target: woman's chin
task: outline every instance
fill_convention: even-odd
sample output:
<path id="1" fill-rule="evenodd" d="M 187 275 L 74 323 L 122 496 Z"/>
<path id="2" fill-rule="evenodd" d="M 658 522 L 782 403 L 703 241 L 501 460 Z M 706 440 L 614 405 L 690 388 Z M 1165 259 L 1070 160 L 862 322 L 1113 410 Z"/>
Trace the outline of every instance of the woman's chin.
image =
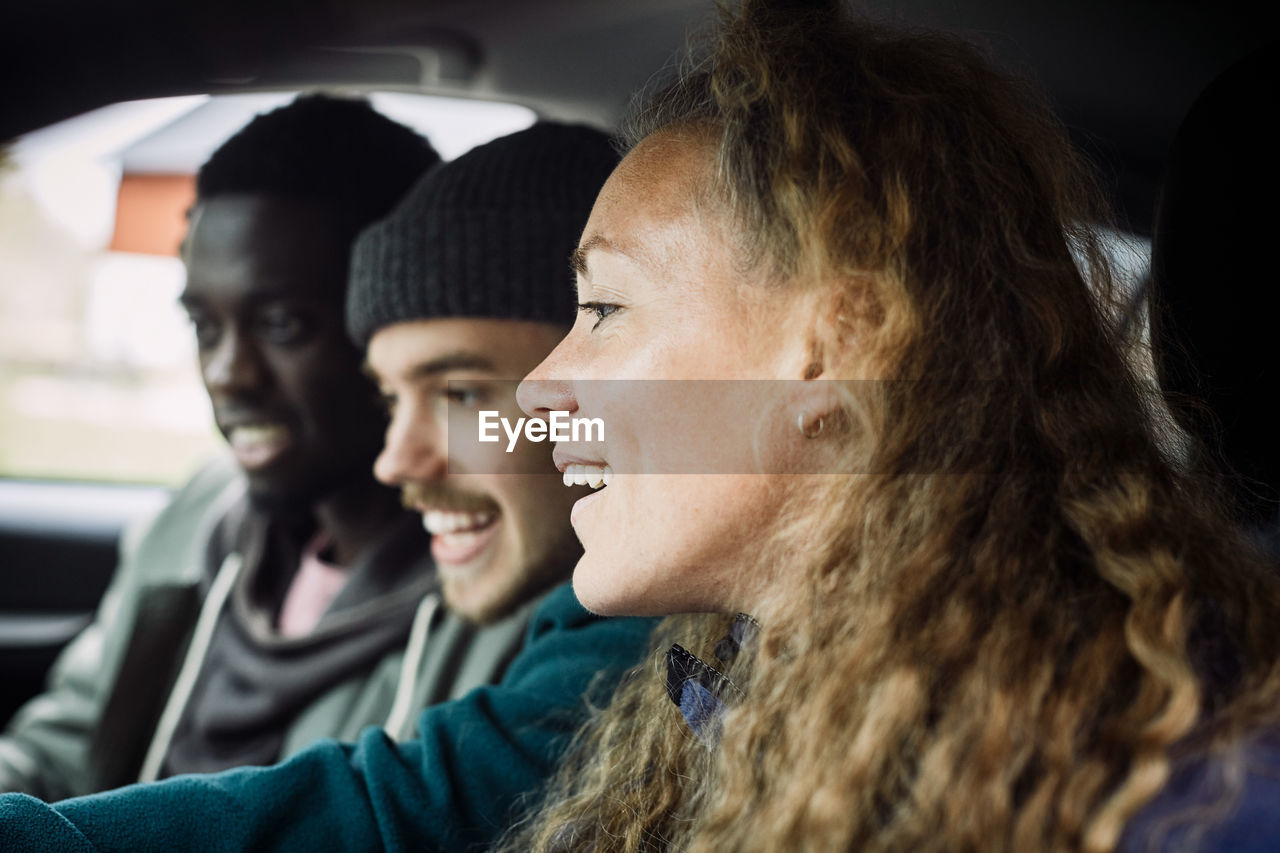
<path id="1" fill-rule="evenodd" d="M 607 578 L 603 578 L 593 570 L 589 556 L 584 554 L 576 566 L 572 580 L 574 592 L 582 606 L 592 613 L 601 616 L 615 616 L 632 615 L 626 608 L 625 596 L 620 596 L 616 583 L 610 584 Z"/>
<path id="2" fill-rule="evenodd" d="M 667 615 L 670 611 L 661 597 L 645 590 L 643 586 L 624 582 L 635 578 L 636 567 L 623 565 L 621 558 L 617 556 L 593 559 L 589 548 L 575 568 L 572 580 L 574 592 L 582 606 L 594 614 L 602 616 L 632 616 L 649 617 Z"/>
<path id="3" fill-rule="evenodd" d="M 627 574 L 629 567 L 622 566 L 616 561 L 611 561 L 603 571 L 599 563 L 593 564 L 588 556 L 584 556 L 575 570 L 572 580 L 574 592 L 582 606 L 593 614 L 608 617 L 635 617 L 658 618 L 678 613 L 722 611 L 718 598 L 698 594 L 696 590 L 671 585 L 680 583 L 677 579 L 648 586 L 649 576 L 642 577 L 640 583 L 620 584 L 619 580 L 625 578 L 634 580 L 637 576 Z"/>

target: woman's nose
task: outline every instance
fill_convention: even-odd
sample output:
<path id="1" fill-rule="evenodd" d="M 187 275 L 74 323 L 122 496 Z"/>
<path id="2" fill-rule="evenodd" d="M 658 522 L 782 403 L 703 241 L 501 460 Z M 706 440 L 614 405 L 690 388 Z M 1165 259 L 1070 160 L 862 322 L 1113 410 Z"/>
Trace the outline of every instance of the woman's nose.
<path id="1" fill-rule="evenodd" d="M 576 412 L 578 407 L 571 380 L 555 378 L 556 372 L 564 370 L 564 361 L 561 357 L 565 345 L 563 341 L 550 354 L 521 381 L 516 392 L 517 403 L 526 414 L 532 417 L 543 417 L 551 411 L 561 411 Z"/>
<path id="2" fill-rule="evenodd" d="M 551 411 L 577 412 L 578 406 L 571 381 L 532 379 L 527 377 L 520 384 L 517 390 L 517 401 L 521 409 L 532 417 L 544 417 Z"/>

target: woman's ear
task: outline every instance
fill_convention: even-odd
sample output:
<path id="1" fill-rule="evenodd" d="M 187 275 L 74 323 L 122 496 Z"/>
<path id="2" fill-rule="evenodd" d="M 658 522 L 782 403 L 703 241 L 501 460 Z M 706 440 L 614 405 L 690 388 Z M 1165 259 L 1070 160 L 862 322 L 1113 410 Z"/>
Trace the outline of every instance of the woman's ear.
<path id="1" fill-rule="evenodd" d="M 847 288 L 835 286 L 815 287 L 806 300 L 806 331 L 804 343 L 804 361 L 798 378 L 806 381 L 835 378 L 840 372 L 840 365 L 844 364 L 854 337 L 854 325 L 850 320 L 851 316 Z"/>
<path id="2" fill-rule="evenodd" d="M 886 318 L 878 293 L 876 279 L 869 275 L 855 276 L 813 288 L 808 296 L 806 331 L 804 346 L 804 359 L 795 377 L 804 380 L 836 380 L 859 379 L 880 375 L 875 349 L 882 341 Z"/>
<path id="3" fill-rule="evenodd" d="M 838 402 L 831 376 L 832 358 L 837 350 L 836 328 L 833 318 L 837 315 L 833 310 L 836 301 L 831 293 L 816 294 L 810 310 L 804 346 L 804 358 L 797 382 L 792 381 L 793 389 L 791 404 L 797 429 L 804 438 L 816 438 L 828 427 L 832 426 L 835 419 Z"/>
<path id="4" fill-rule="evenodd" d="M 817 378 L 810 381 L 794 383 L 791 405 L 797 431 L 806 438 L 815 438 L 829 428 L 833 428 L 839 420 L 840 397 L 837 391 L 838 382 L 831 380 Z"/>
<path id="5" fill-rule="evenodd" d="M 865 354 L 858 349 L 883 319 L 882 313 L 874 308 L 876 303 L 870 281 L 851 280 L 813 289 L 808 296 L 806 331 L 802 361 L 793 376 L 801 381 L 793 382 L 790 403 L 795 428 L 806 438 L 811 439 L 840 431 L 843 427 L 849 380 L 867 378 L 866 365 L 860 360 Z"/>

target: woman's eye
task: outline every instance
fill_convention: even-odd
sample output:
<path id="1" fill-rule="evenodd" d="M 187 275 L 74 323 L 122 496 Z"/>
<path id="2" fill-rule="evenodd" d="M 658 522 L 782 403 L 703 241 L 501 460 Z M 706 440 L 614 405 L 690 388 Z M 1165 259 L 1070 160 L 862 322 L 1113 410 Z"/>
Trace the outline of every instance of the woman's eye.
<path id="1" fill-rule="evenodd" d="M 398 401 L 398 396 L 394 393 L 380 390 L 377 394 L 377 397 L 381 406 L 388 415 L 394 415 Z"/>
<path id="2" fill-rule="evenodd" d="M 581 312 L 594 314 L 596 317 L 596 321 L 592 327 L 593 330 L 598 327 L 603 320 L 615 312 L 619 310 L 621 306 L 615 304 L 599 302 L 585 302 L 579 304 L 578 307 Z"/>

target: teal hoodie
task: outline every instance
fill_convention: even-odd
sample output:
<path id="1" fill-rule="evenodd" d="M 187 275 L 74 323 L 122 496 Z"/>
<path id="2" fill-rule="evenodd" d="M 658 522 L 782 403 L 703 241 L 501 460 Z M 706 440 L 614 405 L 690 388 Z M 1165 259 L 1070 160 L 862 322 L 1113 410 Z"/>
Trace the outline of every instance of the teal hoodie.
<path id="1" fill-rule="evenodd" d="M 567 584 L 551 593 L 532 617 L 524 647 L 499 684 L 478 688 L 461 699 L 429 708 L 418 717 L 418 739 L 397 745 L 379 729 L 367 728 L 354 745 L 322 741 L 277 766 L 240 768 L 215 775 L 189 775 L 49 804 L 23 794 L 0 795 L 0 850 L 9 851 L 379 851 L 459 850 L 487 845 L 508 826 L 518 799 L 534 791 L 551 772 L 573 732 L 586 718 L 586 695 L 594 702 L 605 702 L 624 671 L 640 661 L 648 645 L 651 620 L 596 618 L 583 609 Z"/>

